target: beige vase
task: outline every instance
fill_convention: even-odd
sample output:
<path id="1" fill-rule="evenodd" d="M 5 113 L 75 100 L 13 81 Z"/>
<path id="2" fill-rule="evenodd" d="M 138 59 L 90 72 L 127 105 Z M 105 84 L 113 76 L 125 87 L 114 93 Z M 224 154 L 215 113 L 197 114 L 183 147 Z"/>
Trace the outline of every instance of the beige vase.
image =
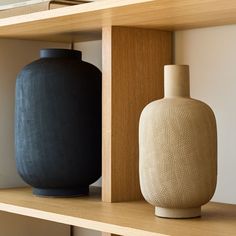
<path id="1" fill-rule="evenodd" d="M 155 215 L 168 218 L 189 218 L 201 216 L 201 206 L 207 203 L 212 197 L 215 191 L 217 175 L 217 138 L 216 123 L 214 114 L 210 107 L 203 102 L 190 98 L 189 91 L 189 67 L 185 65 L 169 65 L 165 67 L 165 95 L 164 99 L 155 101 L 147 105 L 142 112 L 140 120 L 139 133 L 140 162 L 139 166 L 141 190 L 144 197 L 149 203 L 155 206 Z"/>

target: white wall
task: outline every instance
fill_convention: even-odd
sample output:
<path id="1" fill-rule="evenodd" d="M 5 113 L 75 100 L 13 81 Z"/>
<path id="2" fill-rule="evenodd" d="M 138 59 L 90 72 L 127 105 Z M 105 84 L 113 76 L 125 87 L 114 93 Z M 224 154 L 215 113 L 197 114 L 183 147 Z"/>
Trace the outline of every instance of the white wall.
<path id="1" fill-rule="evenodd" d="M 82 60 L 89 62 L 96 66 L 101 70 L 102 70 L 102 44 L 101 40 L 95 40 L 97 41 L 80 42 L 75 44 L 75 49 L 77 50 L 81 50 L 82 52 Z"/>
<path id="2" fill-rule="evenodd" d="M 189 64 L 191 75 L 191 93 L 192 97 L 203 101 L 210 105 L 214 111 L 217 119 L 218 135 L 218 179 L 217 190 L 212 200 L 219 202 L 232 203 L 236 204 L 236 187 L 235 183 L 236 179 L 236 119 L 236 25 L 228 26 L 200 29 L 175 32 L 175 58 L 176 64 Z"/>

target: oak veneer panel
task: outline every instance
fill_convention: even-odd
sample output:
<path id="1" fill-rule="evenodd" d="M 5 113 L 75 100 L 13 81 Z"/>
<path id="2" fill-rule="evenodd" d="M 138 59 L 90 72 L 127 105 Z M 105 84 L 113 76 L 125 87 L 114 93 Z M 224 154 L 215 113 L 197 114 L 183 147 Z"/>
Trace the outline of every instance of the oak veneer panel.
<path id="1" fill-rule="evenodd" d="M 48 236 L 46 235 L 55 236 L 71 236 L 70 233 L 70 226 L 68 225 L 56 223 L 54 222 L 37 219 L 30 217 L 4 212 L 0 211 L 0 235 L 3 236 Z"/>
<path id="2" fill-rule="evenodd" d="M 13 17 L 0 20 L 0 37 L 11 38 L 18 38 L 27 39 L 63 41 L 96 39 L 99 37 L 102 27 L 113 25 L 118 26 L 130 26 L 152 28 L 167 30 L 176 30 L 231 24 L 236 24 L 236 0 L 230 0 L 225 1 L 221 0 L 102 0 L 94 2 L 47 11 L 20 16 Z"/>
<path id="3" fill-rule="evenodd" d="M 99 194 L 95 193 L 89 197 L 67 198 L 41 198 L 33 196 L 30 189 L 12 189 L 0 190 L 0 210 L 3 211 L 42 219 L 75 226 L 113 233 L 118 235 L 135 236 L 181 236 L 185 235 L 198 236 L 235 236 L 236 228 L 236 205 L 214 203 L 210 203 L 204 206 L 202 210 L 202 217 L 193 219 L 183 220 L 162 219 L 154 216 L 154 207 L 144 201 L 140 201 L 117 203 L 106 203 L 102 202 Z"/>
<path id="4" fill-rule="evenodd" d="M 107 27 L 103 29 L 103 133 L 103 169 L 102 173 L 103 179 L 102 183 L 103 201 L 109 202 L 113 202 L 142 199 L 139 183 L 138 158 L 138 127 L 140 114 L 144 107 L 150 102 L 163 97 L 163 70 L 165 64 L 171 64 L 172 60 L 172 34 L 169 32 L 155 30 L 124 27 Z"/>

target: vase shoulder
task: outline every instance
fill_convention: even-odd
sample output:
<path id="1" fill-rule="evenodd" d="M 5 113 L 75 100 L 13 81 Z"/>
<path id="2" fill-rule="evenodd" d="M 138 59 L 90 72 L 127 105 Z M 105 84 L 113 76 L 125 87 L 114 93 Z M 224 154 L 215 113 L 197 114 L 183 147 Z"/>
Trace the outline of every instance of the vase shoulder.
<path id="1" fill-rule="evenodd" d="M 148 104 L 143 110 L 143 112 L 146 112 L 146 110 L 159 109 L 169 109 L 169 107 L 174 107 L 179 108 L 184 107 L 188 108 L 192 106 L 200 107 L 204 107 L 209 110 L 212 111 L 212 110 L 209 105 L 199 100 L 191 98 L 179 97 L 175 97 L 171 98 L 165 98 L 157 100 L 154 101 Z"/>

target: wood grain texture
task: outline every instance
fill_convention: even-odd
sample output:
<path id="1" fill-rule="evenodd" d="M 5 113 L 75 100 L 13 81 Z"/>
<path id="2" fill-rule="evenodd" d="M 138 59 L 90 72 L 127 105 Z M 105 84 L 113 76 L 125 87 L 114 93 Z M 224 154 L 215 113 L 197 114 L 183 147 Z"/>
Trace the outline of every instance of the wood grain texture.
<path id="1" fill-rule="evenodd" d="M 0 18 L 3 18 L 15 16 L 27 14 L 48 10 L 50 10 L 72 5 L 74 4 L 61 3 L 50 1 L 42 2 L 27 5 L 27 4 L 22 6 L 14 7 L 4 10 L 0 10 Z M 82 4 L 82 3 L 83 2 L 79 3 Z"/>
<path id="2" fill-rule="evenodd" d="M 165 64 L 171 64 L 172 58 L 171 52 L 172 40 L 172 36 L 170 32 L 154 30 L 123 27 L 108 27 L 103 29 L 103 129 L 103 201 L 113 202 L 142 199 L 140 190 L 138 168 L 138 125 L 141 112 L 148 103 L 163 96 L 163 70 Z"/>
<path id="3" fill-rule="evenodd" d="M 47 11 L 8 18 L 0 20 L 0 37 L 11 38 L 59 41 L 82 41 L 99 37 L 102 27 L 111 26 L 130 26 L 161 29 L 166 30 L 175 30 L 195 28 L 231 24 L 236 24 L 236 0 L 228 0 L 227 4 L 221 0 L 168 0 L 102 0 L 99 1 Z"/>
<path id="4" fill-rule="evenodd" d="M 33 196 L 30 189 L 7 189 L 5 190 L 0 190 L 0 210 L 13 213 L 56 222 L 66 224 L 102 231 L 108 232 L 120 235 L 131 236 L 181 236 L 186 235 L 197 236 L 201 235 L 214 236 L 235 236 L 236 228 L 236 205 L 212 203 L 203 206 L 203 210 L 202 217 L 188 220 L 174 220 L 158 218 L 154 216 L 154 208 L 144 201 L 140 201 L 117 203 L 106 203 L 102 202 L 99 194 L 95 193 L 89 197 L 73 198 L 41 198 Z"/>
<path id="5" fill-rule="evenodd" d="M 55 236 L 70 236 L 70 227 L 69 225 L 61 224 L 49 221 L 47 221 L 30 217 L 13 214 L 1 211 L 0 212 L 0 235 L 3 236 L 32 236 L 30 235 L 39 236 L 48 236 L 46 235 Z"/>
<path id="6" fill-rule="evenodd" d="M 110 201 L 112 181 L 111 179 L 112 171 L 111 167 L 112 165 L 111 160 L 112 150 L 111 152 L 112 138 L 112 78 L 112 53 L 111 49 L 112 45 L 112 27 L 108 27 L 103 29 L 102 52 L 102 197 L 104 200 Z"/>

